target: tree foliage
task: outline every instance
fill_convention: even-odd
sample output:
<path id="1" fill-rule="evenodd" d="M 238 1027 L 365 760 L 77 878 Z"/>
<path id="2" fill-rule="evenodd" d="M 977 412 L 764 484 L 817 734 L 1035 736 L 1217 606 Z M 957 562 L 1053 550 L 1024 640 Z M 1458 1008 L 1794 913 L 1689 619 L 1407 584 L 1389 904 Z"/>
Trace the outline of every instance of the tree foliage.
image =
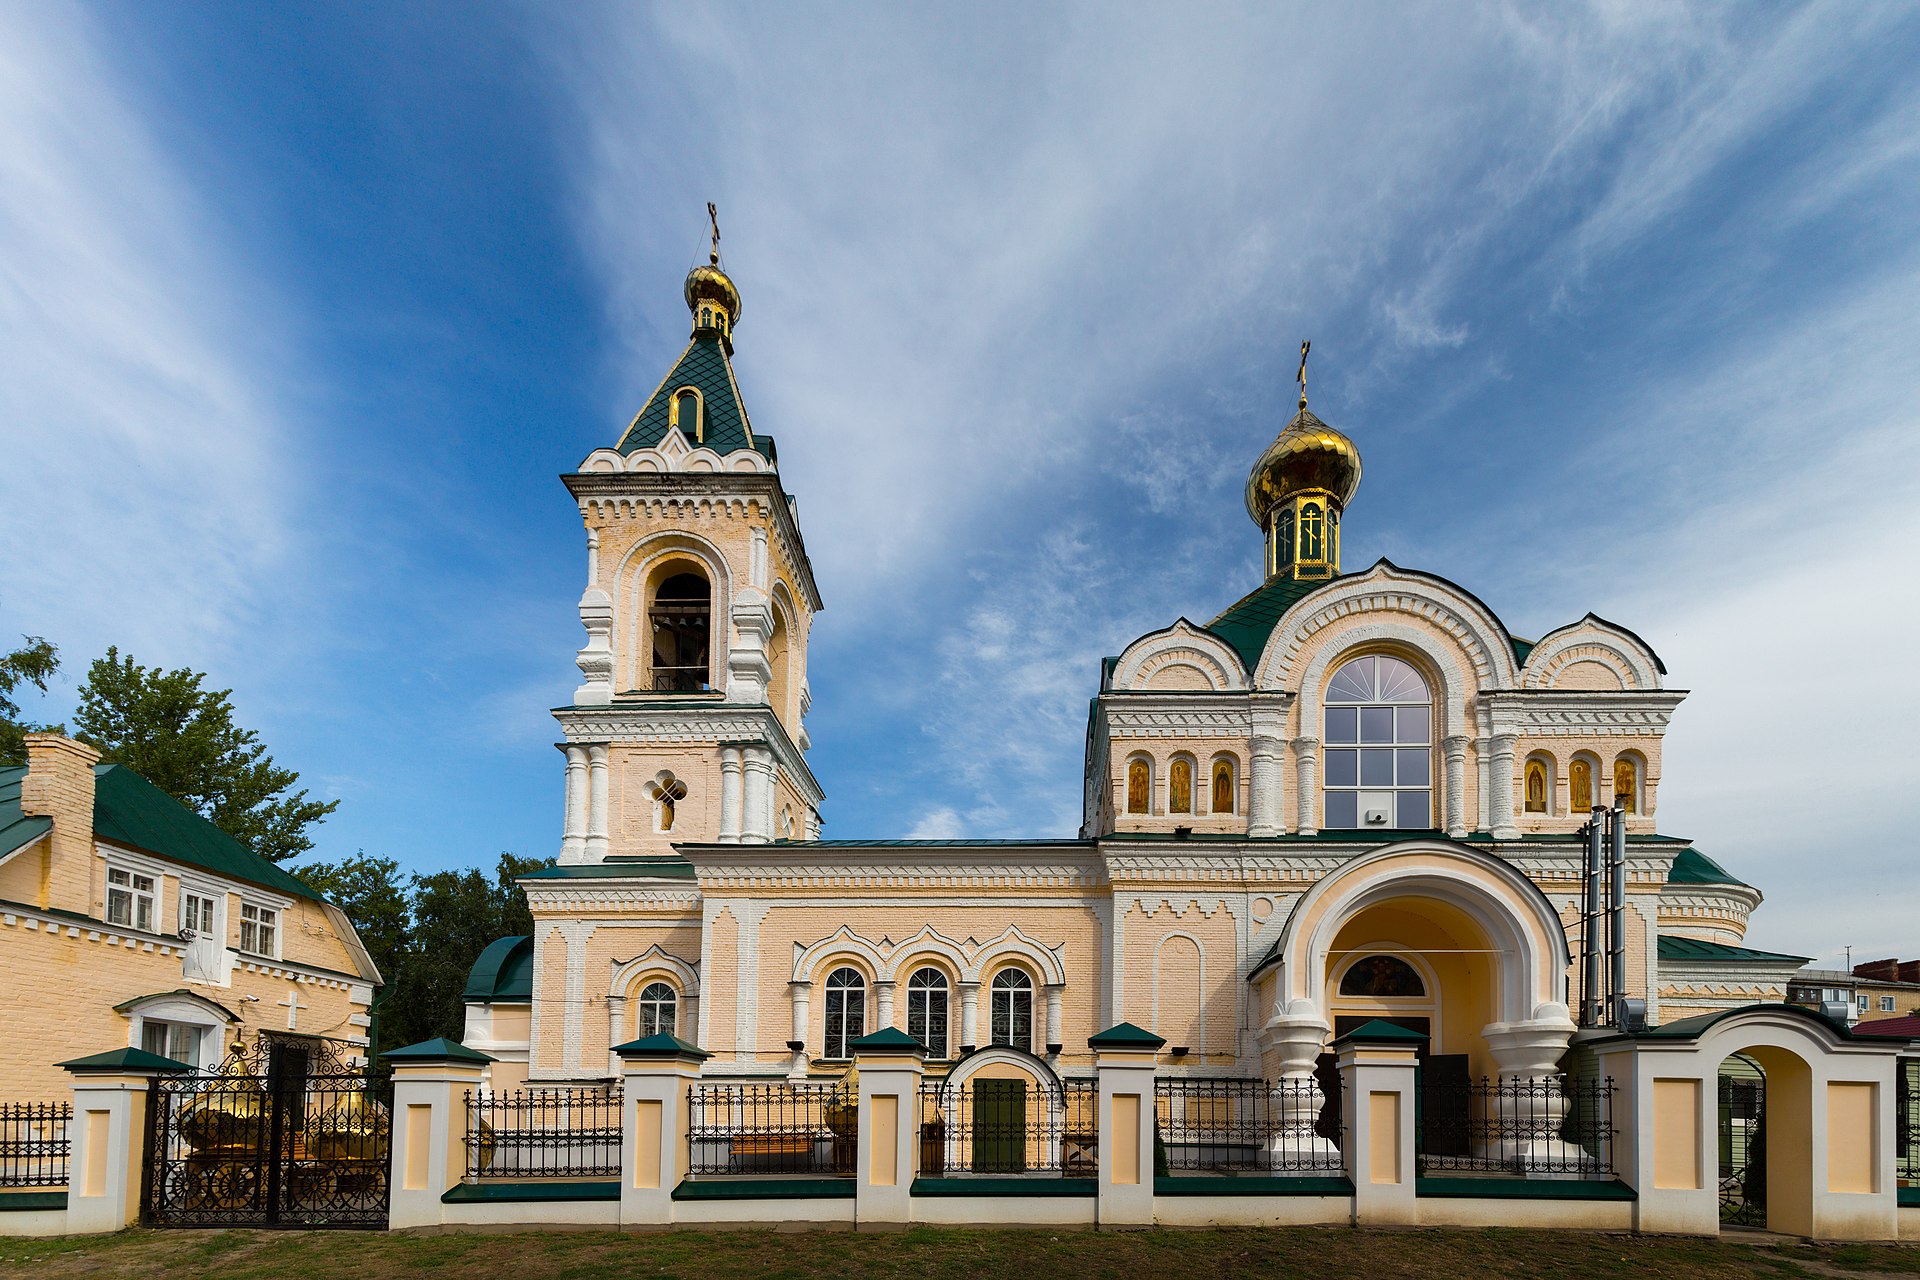
<path id="1" fill-rule="evenodd" d="M 294 868 L 294 873 L 339 906 L 352 922 L 387 984 L 379 1003 L 377 1052 L 441 1036 L 458 1040 L 464 1032 L 464 990 L 467 976 L 482 950 L 495 938 L 532 933 L 532 918 L 515 879 L 552 862 L 502 852 L 491 875 L 477 868 L 403 876 L 396 860 L 361 855 L 334 863 L 316 863 Z"/>
<path id="2" fill-rule="evenodd" d="M 305 789 L 293 791 L 300 774 L 276 765 L 255 732 L 235 724 L 229 690 L 204 689 L 205 675 L 185 668 L 169 671 L 141 666 L 112 647 L 89 667 L 74 718 L 75 736 L 100 750 L 105 760 L 123 764 L 195 810 L 257 853 L 276 862 L 312 849 L 309 829 L 338 807 L 339 801 L 313 801 Z"/>
<path id="3" fill-rule="evenodd" d="M 43 727 L 20 720 L 21 708 L 13 696 L 22 684 L 30 684 L 44 693 L 59 664 L 57 648 L 45 639 L 34 636 L 22 636 L 22 647 L 0 656 L 0 765 L 16 765 L 25 761 L 24 733 Z"/>

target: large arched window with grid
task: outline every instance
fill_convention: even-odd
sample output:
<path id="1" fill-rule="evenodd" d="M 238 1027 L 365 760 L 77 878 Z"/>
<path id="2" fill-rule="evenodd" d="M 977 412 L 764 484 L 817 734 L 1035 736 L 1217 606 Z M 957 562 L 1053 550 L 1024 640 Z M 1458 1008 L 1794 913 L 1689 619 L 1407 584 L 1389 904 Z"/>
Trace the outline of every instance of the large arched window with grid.
<path id="1" fill-rule="evenodd" d="M 1412 665 L 1390 655 L 1369 655 L 1346 663 L 1333 677 L 1326 694 L 1324 737 L 1324 827 L 1331 829 L 1428 829 L 1432 828 L 1432 695 L 1426 682 Z"/>
<path id="2" fill-rule="evenodd" d="M 928 1057 L 937 1060 L 948 1058 L 949 986 L 946 974 L 931 966 L 918 969 L 909 976 L 907 991 L 907 1033 L 926 1047 Z"/>
<path id="3" fill-rule="evenodd" d="M 1026 972 L 1017 968 L 1007 968 L 994 975 L 990 990 L 990 1026 L 992 1043 L 1030 1051 L 1032 1044 L 1033 1006 L 1033 981 Z"/>
<path id="4" fill-rule="evenodd" d="M 865 980 L 856 969 L 841 966 L 830 973 L 826 983 L 824 1018 L 824 1057 L 831 1059 L 851 1058 L 850 1044 L 864 1035 L 864 1014 Z"/>
<path id="5" fill-rule="evenodd" d="M 650 982 L 642 989 L 637 1000 L 636 1030 L 639 1037 L 644 1038 L 658 1034 L 676 1035 L 677 996 L 673 988 L 662 982 Z"/>

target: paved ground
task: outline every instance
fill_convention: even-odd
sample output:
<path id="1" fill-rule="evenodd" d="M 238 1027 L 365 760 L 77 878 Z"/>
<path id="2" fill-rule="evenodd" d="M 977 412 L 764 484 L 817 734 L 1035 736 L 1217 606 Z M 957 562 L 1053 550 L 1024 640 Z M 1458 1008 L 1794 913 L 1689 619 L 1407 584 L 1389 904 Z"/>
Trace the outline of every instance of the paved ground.
<path id="1" fill-rule="evenodd" d="M 1299 1276 L 1304 1280 L 1541 1277 L 1715 1280 L 1719 1277 L 1920 1275 L 1920 1245 L 1813 1246 L 1761 1237 L 1708 1241 L 1567 1232 L 1236 1228 L 1216 1230 L 1123 1232 L 920 1229 L 903 1233 L 728 1231 L 625 1234 L 597 1231 L 418 1236 L 352 1232 L 132 1231 L 109 1237 L 43 1241 L 0 1239 L 0 1276 L 42 1279 L 207 1276 L 223 1280 L 327 1280 L 407 1275 L 444 1280 L 593 1280 L 635 1277 L 743 1280 L 823 1280 L 827 1277 L 890 1277 L 965 1280 L 1194 1280 L 1199 1277 Z"/>

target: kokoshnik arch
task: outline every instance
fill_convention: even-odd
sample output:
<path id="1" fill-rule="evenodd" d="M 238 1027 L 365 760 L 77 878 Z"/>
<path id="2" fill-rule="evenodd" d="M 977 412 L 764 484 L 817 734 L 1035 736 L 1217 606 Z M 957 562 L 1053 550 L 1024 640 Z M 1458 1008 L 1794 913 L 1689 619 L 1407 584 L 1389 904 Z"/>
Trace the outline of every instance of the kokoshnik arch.
<path id="1" fill-rule="evenodd" d="M 855 1038 L 894 1027 L 927 1044 L 935 1072 L 1010 1074 L 1040 1093 L 1092 1066 L 1091 1033 L 1128 1021 L 1166 1038 L 1168 1071 L 1309 1079 L 1332 1037 L 1374 1017 L 1401 1023 L 1473 1074 L 1528 1078 L 1554 1073 L 1573 1036 L 1569 935 L 1579 912 L 1583 850 L 1576 832 L 1596 804 L 1626 810 L 1628 988 L 1658 1024 L 1779 999 L 1800 958 L 1746 949 L 1743 935 L 1761 894 L 1658 825 L 1663 733 L 1681 700 L 1656 654 L 1628 628 L 1589 614 L 1532 641 L 1513 636 L 1484 600 L 1441 575 L 1382 562 L 1351 570 L 1341 560 L 1344 525 L 1362 479 L 1355 442 L 1301 404 L 1250 470 L 1245 505 L 1264 542 L 1266 579 L 1205 623 L 1181 618 L 1128 644 L 1102 665 L 1086 738 L 1083 826 L 1072 838 L 980 841 L 822 839 L 823 791 L 807 765 L 808 641 L 820 599 L 773 438 L 749 417 L 731 366 L 742 296 L 716 254 L 686 277 L 691 339 L 623 433 L 563 477 L 583 520 L 588 550 L 579 687 L 557 716 L 566 788 L 558 866 L 524 879 L 535 932 L 492 946 L 471 977 L 466 1044 L 493 1054 L 492 1087 L 605 1079 L 619 1071 L 612 1046 L 664 1031 L 701 1045 L 708 1075 L 808 1078 L 841 1074 Z"/>

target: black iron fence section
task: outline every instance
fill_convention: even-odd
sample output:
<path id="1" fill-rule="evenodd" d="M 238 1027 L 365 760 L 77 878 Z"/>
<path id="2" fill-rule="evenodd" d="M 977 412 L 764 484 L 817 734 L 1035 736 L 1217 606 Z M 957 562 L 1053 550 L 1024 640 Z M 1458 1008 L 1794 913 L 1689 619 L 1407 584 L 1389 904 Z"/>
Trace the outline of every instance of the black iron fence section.
<path id="1" fill-rule="evenodd" d="M 1419 1157 L 1422 1173 L 1492 1172 L 1531 1177 L 1600 1178 L 1613 1176 L 1612 1080 L 1555 1076 L 1454 1081 L 1422 1079 L 1419 1091 Z"/>
<path id="2" fill-rule="evenodd" d="M 72 1110 L 70 1102 L 48 1103 L 0 1104 L 0 1187 L 63 1186 L 67 1184 L 70 1147 L 69 1132 Z"/>
<path id="3" fill-rule="evenodd" d="M 1896 1166 L 1897 1181 L 1909 1185 L 1920 1185 L 1920 1059 L 1900 1059 L 1895 1092 Z"/>
<path id="4" fill-rule="evenodd" d="M 619 1177 L 622 1134 L 622 1093 L 618 1087 L 577 1087 L 569 1088 L 539 1088 L 466 1095 L 467 1181 L 551 1179 L 602 1179 Z"/>
<path id="5" fill-rule="evenodd" d="M 842 1082 L 779 1081 L 705 1081 L 692 1085 L 689 1098 L 689 1176 L 740 1175 L 770 1175 L 852 1176 L 855 1171 L 858 1103 L 856 1086 Z"/>
<path id="6" fill-rule="evenodd" d="M 922 1084 L 920 1114 L 920 1171 L 922 1176 L 1017 1175 L 1095 1176 L 1098 1168 L 1098 1089 L 1096 1080 L 1063 1080 L 1057 1089 L 1020 1080 L 974 1077 L 950 1087 L 942 1080 Z"/>
<path id="7" fill-rule="evenodd" d="M 1341 1172 L 1341 1119 L 1337 1105 L 1328 1100 L 1311 1078 L 1267 1080 L 1252 1078 L 1200 1077 L 1162 1077 L 1156 1082 L 1156 1156 L 1166 1172 L 1301 1174 Z"/>

